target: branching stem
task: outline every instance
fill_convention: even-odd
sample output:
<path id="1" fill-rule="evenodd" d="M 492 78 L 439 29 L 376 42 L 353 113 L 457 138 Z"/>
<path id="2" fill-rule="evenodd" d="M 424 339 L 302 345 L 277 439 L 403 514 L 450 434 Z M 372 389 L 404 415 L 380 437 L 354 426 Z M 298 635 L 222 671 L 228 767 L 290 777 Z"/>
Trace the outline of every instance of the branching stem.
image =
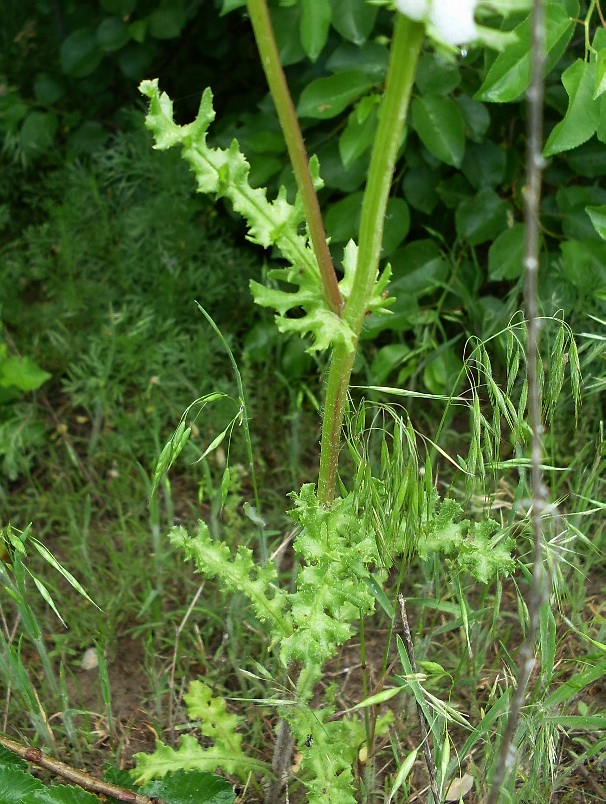
<path id="1" fill-rule="evenodd" d="M 277 112 L 303 206 L 315 255 L 317 259 L 321 275 L 326 299 L 334 313 L 341 315 L 342 300 L 335 271 L 327 242 L 318 199 L 310 172 L 308 159 L 299 123 L 280 60 L 266 0 L 247 0 L 247 6 L 262 64 Z"/>
<path id="2" fill-rule="evenodd" d="M 384 95 L 380 110 L 379 124 L 373 147 L 368 177 L 362 205 L 358 257 L 354 284 L 343 314 L 357 338 L 362 328 L 377 275 L 381 251 L 386 209 L 398 152 L 400 147 L 421 46 L 424 34 L 424 26 L 411 20 L 397 13 Z M 355 353 L 338 346 L 333 350 L 328 377 L 322 433 L 318 496 L 321 503 L 327 505 L 333 501 L 336 482 L 342 423 L 344 416 L 350 379 Z"/>

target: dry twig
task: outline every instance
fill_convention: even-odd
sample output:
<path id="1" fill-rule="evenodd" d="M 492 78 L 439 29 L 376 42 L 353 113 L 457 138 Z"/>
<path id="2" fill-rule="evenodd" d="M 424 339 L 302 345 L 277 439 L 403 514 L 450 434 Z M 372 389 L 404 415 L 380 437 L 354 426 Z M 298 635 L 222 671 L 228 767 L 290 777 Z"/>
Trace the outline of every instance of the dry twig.
<path id="1" fill-rule="evenodd" d="M 511 708 L 489 794 L 486 804 L 495 804 L 501 798 L 501 785 L 516 766 L 516 750 L 513 743 L 531 674 L 536 665 L 535 641 L 539 626 L 540 611 L 547 598 L 547 574 L 543 561 L 543 515 L 551 509 L 542 473 L 542 428 L 539 381 L 540 361 L 539 347 L 540 333 L 538 290 L 541 185 L 544 162 L 542 154 L 543 124 L 542 120 L 544 93 L 543 69 L 545 57 L 545 24 L 542 0 L 534 0 L 531 27 L 531 83 L 527 94 L 529 118 L 528 125 L 527 178 L 525 193 L 525 250 L 524 254 L 526 315 L 527 321 L 527 360 L 529 417 L 532 431 L 531 452 L 532 521 L 534 538 L 533 571 L 528 605 L 529 621 L 526 637 L 520 651 L 516 690 L 512 698 Z"/>
<path id="2" fill-rule="evenodd" d="M 110 796 L 121 802 L 128 802 L 132 804 L 166 804 L 162 800 L 146 796 L 97 779 L 85 772 L 70 766 L 45 754 L 37 748 L 24 746 L 8 738 L 0 736 L 0 744 L 26 761 L 49 771 L 55 775 L 92 793 L 99 795 Z"/>

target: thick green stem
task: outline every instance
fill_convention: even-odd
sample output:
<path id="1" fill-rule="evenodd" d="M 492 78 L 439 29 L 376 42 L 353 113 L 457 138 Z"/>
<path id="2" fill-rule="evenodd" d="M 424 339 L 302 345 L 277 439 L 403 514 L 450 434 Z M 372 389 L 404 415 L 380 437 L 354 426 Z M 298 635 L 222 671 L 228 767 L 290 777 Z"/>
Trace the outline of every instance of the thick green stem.
<path id="1" fill-rule="evenodd" d="M 407 113 L 425 27 L 397 13 L 384 95 L 380 111 L 379 125 L 373 147 L 367 183 L 363 200 L 355 281 L 343 314 L 357 338 L 362 328 L 377 276 L 382 244 L 384 223 L 388 198 Z M 327 385 L 322 434 L 318 494 L 321 503 L 328 506 L 333 500 L 336 483 L 341 433 L 351 372 L 355 356 L 342 347 L 335 347 L 331 359 Z"/>
<path id="2" fill-rule="evenodd" d="M 263 67 L 285 139 L 291 163 L 302 202 L 314 252 L 317 259 L 321 275 L 326 299 L 334 313 L 341 315 L 342 299 L 338 286 L 338 282 L 327 243 L 318 198 L 313 183 L 306 151 L 298 120 L 282 67 L 273 31 L 266 0 L 247 0 L 247 6 Z"/>

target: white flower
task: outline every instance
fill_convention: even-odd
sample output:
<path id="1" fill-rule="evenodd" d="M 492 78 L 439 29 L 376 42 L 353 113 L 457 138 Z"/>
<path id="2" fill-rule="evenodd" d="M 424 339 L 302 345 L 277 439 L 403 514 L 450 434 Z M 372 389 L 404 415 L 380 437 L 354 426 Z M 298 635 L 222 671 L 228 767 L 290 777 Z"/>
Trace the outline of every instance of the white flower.
<path id="1" fill-rule="evenodd" d="M 426 19 L 431 5 L 431 0 L 396 0 L 396 6 L 400 12 L 415 21 L 422 21 Z"/>
<path id="2" fill-rule="evenodd" d="M 433 0 L 429 15 L 429 22 L 438 34 L 441 41 L 454 46 L 468 43 L 477 37 L 476 25 L 474 19 L 474 11 L 478 0 Z"/>
<path id="3" fill-rule="evenodd" d="M 396 6 L 399 11 L 411 19 L 424 22 L 427 26 L 429 34 L 438 41 L 451 46 L 461 45 L 476 39 L 478 34 L 474 18 L 474 13 L 478 0 L 395 0 Z"/>
<path id="4" fill-rule="evenodd" d="M 425 24 L 428 36 L 437 44 L 446 46 L 446 50 L 451 50 L 457 47 L 471 42 L 500 50 L 518 40 L 514 31 L 502 31 L 476 24 L 474 16 L 477 8 L 492 13 L 496 12 L 506 17 L 513 12 L 527 11 L 532 5 L 532 0 L 465 0 L 394 0 L 397 10 L 411 19 Z"/>

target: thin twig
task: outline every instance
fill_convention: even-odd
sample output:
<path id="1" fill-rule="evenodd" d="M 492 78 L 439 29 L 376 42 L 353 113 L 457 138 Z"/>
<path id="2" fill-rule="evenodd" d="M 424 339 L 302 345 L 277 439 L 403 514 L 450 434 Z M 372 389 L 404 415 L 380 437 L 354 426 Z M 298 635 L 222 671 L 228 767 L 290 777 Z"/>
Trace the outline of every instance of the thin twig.
<path id="1" fill-rule="evenodd" d="M 278 723 L 276 740 L 272 763 L 272 770 L 275 774 L 276 778 L 268 787 L 265 798 L 265 804 L 280 804 L 282 792 L 287 785 L 294 747 L 294 743 L 290 726 L 286 720 L 282 719 Z"/>
<path id="2" fill-rule="evenodd" d="M 527 633 L 519 655 L 517 683 L 487 803 L 494 804 L 500 799 L 502 782 L 506 780 L 516 763 L 516 751 L 513 742 L 524 703 L 529 679 L 536 664 L 535 641 L 539 626 L 540 611 L 548 596 L 547 585 L 547 574 L 543 561 L 543 515 L 551 509 L 542 473 L 542 432 L 539 382 L 540 360 L 539 348 L 541 323 L 539 319 L 538 288 L 541 183 L 544 160 L 542 155 L 544 82 L 543 71 L 545 56 L 545 24 L 542 0 L 534 0 L 531 27 L 531 83 L 527 94 L 528 116 L 527 180 L 525 192 L 525 251 L 524 255 L 526 316 L 527 320 L 527 360 L 529 417 L 532 431 L 531 450 L 532 520 L 534 538 L 533 571 L 528 604 L 529 620 Z"/>
<path id="3" fill-rule="evenodd" d="M 436 769 L 429 742 L 429 736 L 426 719 L 419 703 L 417 702 L 417 710 L 423 741 L 423 748 L 426 765 L 429 775 L 430 787 L 435 803 L 436 804 L 440 801 L 440 797 L 437 782 Z M 403 594 L 399 593 L 398 596 L 403 629 L 404 644 L 413 672 L 417 674 L 417 668 L 414 653 L 414 648 L 407 616 L 405 601 Z"/>
<path id="4" fill-rule="evenodd" d="M 118 786 L 99 780 L 85 772 L 70 766 L 45 754 L 37 748 L 24 746 L 8 738 L 0 736 L 0 745 L 19 756 L 28 762 L 45 769 L 69 782 L 97 795 L 110 796 L 119 801 L 134 804 L 166 804 L 159 799 L 152 798 Z"/>

